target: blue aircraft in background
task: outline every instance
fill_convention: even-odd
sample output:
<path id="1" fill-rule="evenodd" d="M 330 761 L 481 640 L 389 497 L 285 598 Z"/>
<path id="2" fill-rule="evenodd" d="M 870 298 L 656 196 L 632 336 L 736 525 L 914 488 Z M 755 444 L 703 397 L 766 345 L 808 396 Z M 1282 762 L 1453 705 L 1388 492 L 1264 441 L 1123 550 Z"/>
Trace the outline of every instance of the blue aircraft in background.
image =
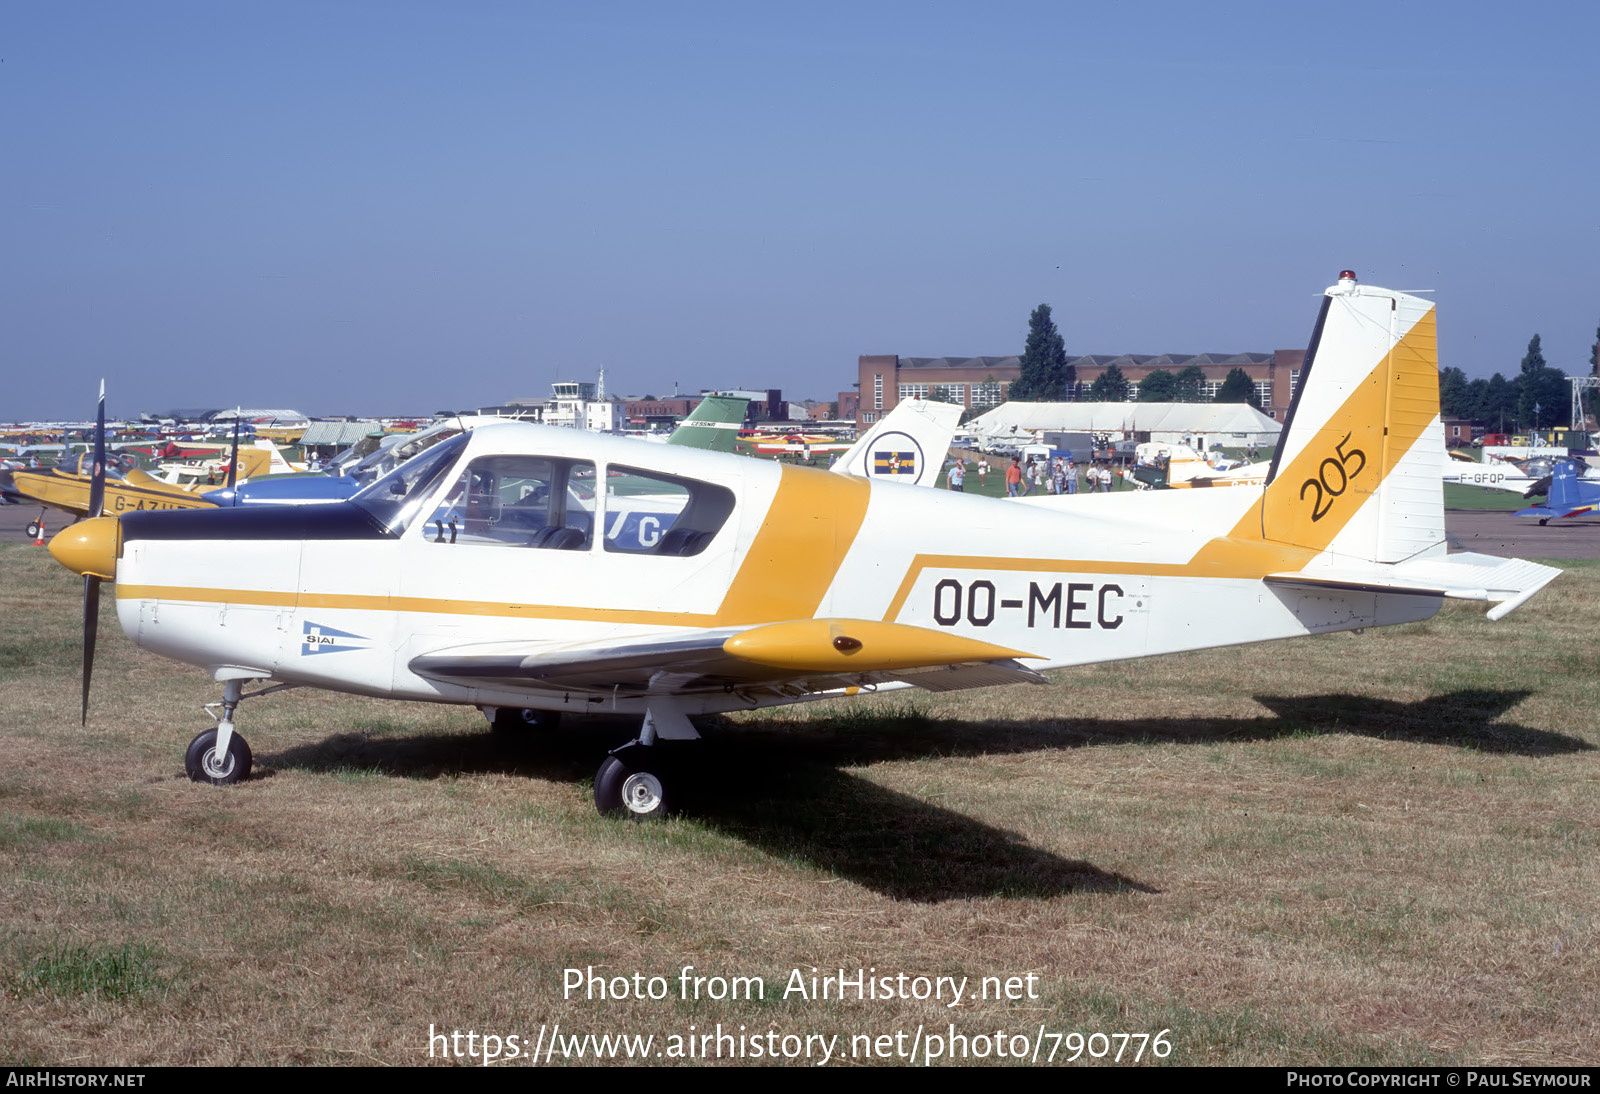
<path id="1" fill-rule="evenodd" d="M 1578 460 L 1565 459 L 1557 462 L 1553 470 L 1548 494 L 1545 503 L 1515 512 L 1518 517 L 1537 517 L 1541 525 L 1547 524 L 1550 519 L 1568 518 L 1600 509 L 1600 482 L 1579 480 Z"/>

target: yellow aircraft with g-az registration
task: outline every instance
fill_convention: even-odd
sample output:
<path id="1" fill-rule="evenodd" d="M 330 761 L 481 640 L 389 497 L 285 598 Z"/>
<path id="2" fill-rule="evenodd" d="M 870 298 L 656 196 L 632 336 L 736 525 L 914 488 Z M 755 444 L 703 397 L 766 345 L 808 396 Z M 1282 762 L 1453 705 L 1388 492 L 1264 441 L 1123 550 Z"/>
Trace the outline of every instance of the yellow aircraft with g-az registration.
<path id="1" fill-rule="evenodd" d="M 96 453 L 84 452 L 48 468 L 17 468 L 0 471 L 0 493 L 17 502 L 35 502 L 41 506 L 40 516 L 27 527 L 30 538 L 38 536 L 46 508 L 60 510 L 76 520 L 103 512 L 113 513 L 214 507 L 216 503 L 203 497 L 202 491 L 214 489 L 217 484 L 200 482 L 184 485 L 163 481 L 138 467 L 137 461 L 124 453 L 105 452 L 102 425 L 100 435 L 102 504 L 93 505 Z M 269 470 L 275 450 L 271 452 L 250 447 L 240 450 L 235 444 L 235 454 L 228 459 L 228 465 L 238 464 L 240 478 Z M 104 394 L 102 390 L 100 413 L 103 421 Z M 229 482 L 236 477 L 224 470 Z"/>
<path id="2" fill-rule="evenodd" d="M 496 722 L 563 713 L 626 712 L 641 717 L 639 738 L 607 757 L 593 784 L 599 810 L 651 817 L 669 808 L 681 762 L 698 749 L 659 743 L 697 737 L 691 716 L 901 687 L 941 690 L 1046 682 L 1042 669 L 1424 620 L 1449 596 L 1488 601 L 1495 619 L 1523 603 L 1559 571 L 1515 559 L 1447 553 L 1438 456 L 1442 449 L 1432 302 L 1359 284 L 1347 271 L 1325 294 L 1303 377 L 1265 487 L 1078 496 L 1076 505 L 1038 506 L 521 423 L 489 426 L 455 437 L 400 466 L 346 503 L 263 512 L 250 509 L 131 514 L 77 525 L 52 541 L 54 555 L 86 578 L 86 602 L 114 578 L 120 624 L 141 648 L 203 668 L 225 688 L 219 725 L 196 736 L 185 759 L 194 779 L 226 784 L 247 776 L 252 759 L 233 719 L 248 681 L 478 707 Z"/>

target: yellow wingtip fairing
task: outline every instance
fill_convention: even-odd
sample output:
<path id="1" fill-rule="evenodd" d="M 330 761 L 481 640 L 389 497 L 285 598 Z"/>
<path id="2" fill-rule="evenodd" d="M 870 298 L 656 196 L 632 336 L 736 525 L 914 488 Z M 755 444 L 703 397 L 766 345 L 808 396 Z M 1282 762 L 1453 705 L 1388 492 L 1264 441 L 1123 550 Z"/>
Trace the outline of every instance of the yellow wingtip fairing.
<path id="1" fill-rule="evenodd" d="M 755 627 L 728 639 L 722 647 L 726 653 L 742 660 L 786 670 L 826 672 L 843 671 L 880 671 L 1038 656 L 961 636 L 909 625 L 877 621 L 825 618 L 784 622 Z"/>

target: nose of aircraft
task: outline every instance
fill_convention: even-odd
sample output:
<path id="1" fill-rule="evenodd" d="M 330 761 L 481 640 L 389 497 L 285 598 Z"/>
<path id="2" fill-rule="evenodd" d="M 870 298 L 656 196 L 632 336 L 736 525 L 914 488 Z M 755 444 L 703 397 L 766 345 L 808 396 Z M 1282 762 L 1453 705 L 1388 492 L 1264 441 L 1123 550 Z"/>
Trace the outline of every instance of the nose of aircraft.
<path id="1" fill-rule="evenodd" d="M 114 580 L 120 544 L 120 523 L 117 518 L 102 516 L 78 522 L 57 533 L 50 541 L 48 548 L 53 557 L 61 564 L 79 574 Z"/>

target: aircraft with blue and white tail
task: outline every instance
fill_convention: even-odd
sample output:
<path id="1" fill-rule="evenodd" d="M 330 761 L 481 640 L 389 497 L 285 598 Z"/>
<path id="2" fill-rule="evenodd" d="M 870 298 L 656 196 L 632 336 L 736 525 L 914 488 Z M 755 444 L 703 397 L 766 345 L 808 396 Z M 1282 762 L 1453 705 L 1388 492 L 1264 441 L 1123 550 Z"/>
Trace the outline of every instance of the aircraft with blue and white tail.
<path id="1" fill-rule="evenodd" d="M 1545 503 L 1517 511 L 1514 515 L 1521 517 L 1537 517 L 1540 525 L 1546 525 L 1550 519 L 1566 519 L 1600 510 L 1600 483 L 1585 480 L 1580 477 L 1578 460 L 1562 459 L 1555 462 Z"/>

